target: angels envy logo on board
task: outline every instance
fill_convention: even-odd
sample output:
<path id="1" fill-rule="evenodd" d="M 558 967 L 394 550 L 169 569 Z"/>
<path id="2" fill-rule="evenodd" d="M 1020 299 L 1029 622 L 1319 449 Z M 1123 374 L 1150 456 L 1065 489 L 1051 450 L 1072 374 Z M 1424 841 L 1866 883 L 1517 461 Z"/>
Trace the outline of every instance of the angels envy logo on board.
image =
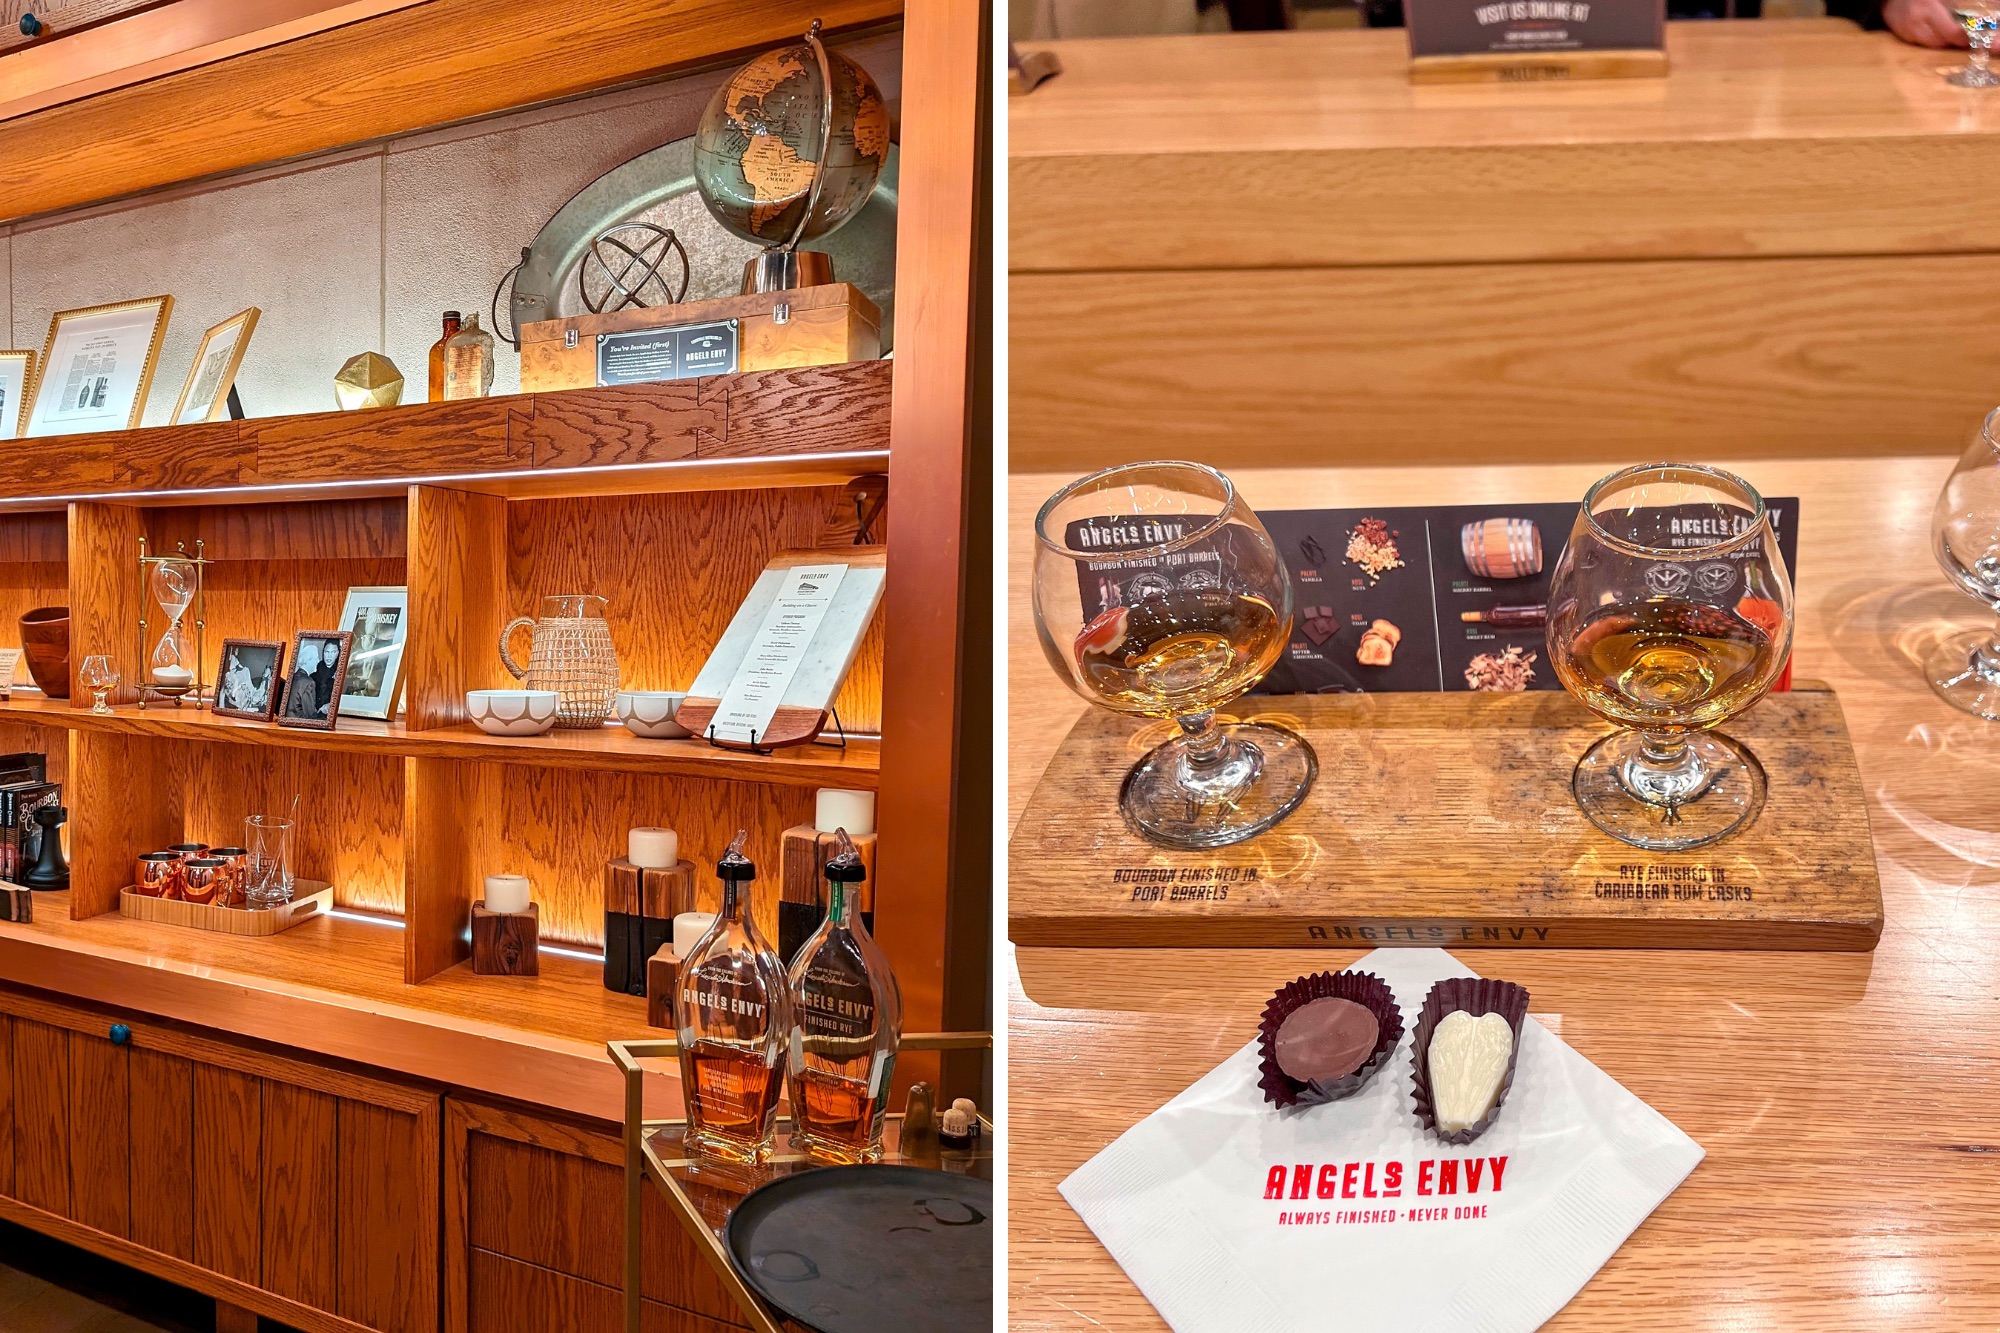
<path id="1" fill-rule="evenodd" d="M 1489 1196 L 1502 1191 L 1509 1157 L 1488 1157 L 1423 1159 L 1408 1167 L 1403 1161 L 1272 1164 L 1265 1175 L 1264 1200 L 1384 1200 L 1454 1196 L 1448 1204 L 1310 1211 L 1280 1210 L 1278 1225 L 1374 1225 L 1387 1223 L 1485 1219 L 1489 1214 L 1485 1202 L 1463 1202 L 1466 1196 Z"/>

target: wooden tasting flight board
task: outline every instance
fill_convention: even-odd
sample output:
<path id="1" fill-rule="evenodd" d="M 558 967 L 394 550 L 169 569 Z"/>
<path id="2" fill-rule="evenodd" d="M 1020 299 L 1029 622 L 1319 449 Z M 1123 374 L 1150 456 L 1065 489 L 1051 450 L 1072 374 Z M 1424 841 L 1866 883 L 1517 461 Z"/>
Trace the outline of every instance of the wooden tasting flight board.
<path id="1" fill-rule="evenodd" d="M 1318 751 L 1321 772 L 1307 802 L 1279 827 L 1244 844 L 1208 852 L 1175 852 L 1145 843 L 1125 826 L 1115 802 L 1129 765 L 1170 731 L 1092 707 L 1066 737 L 1030 800 L 1010 847 L 1010 939 L 1024 946 L 1424 946 L 1871 950 L 1882 932 L 1883 907 L 1862 783 L 1838 698 L 1824 684 L 1808 681 L 1765 699 L 1723 729 L 1755 751 L 1771 780 L 1766 807 L 1752 827 L 1709 847 L 1672 855 L 1629 848 L 1594 829 L 1574 806 L 1568 784 L 1575 761 L 1606 729 L 1564 693 L 1245 696 L 1225 712 L 1300 730 Z"/>

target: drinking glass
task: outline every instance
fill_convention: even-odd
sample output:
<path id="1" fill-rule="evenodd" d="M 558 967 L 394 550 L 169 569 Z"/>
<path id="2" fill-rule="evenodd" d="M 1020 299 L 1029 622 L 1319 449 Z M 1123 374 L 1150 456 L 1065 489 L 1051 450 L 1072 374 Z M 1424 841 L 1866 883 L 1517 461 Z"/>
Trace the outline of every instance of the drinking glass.
<path id="1" fill-rule="evenodd" d="M 2000 614 L 2000 408 L 1993 410 L 1947 480 L 1935 506 L 1932 525 L 1934 553 L 1946 573 L 1960 589 Z M 1934 690 L 1958 708 L 1988 719 L 2000 719 L 2000 632 L 1982 629 L 1963 632 L 1945 639 L 1925 661 L 1925 672 Z"/>
<path id="2" fill-rule="evenodd" d="M 1621 728 L 1592 745 L 1573 770 L 1572 791 L 1579 806 L 1596 827 L 1631 846 L 1678 851 L 1715 842 L 1756 818 L 1768 785 L 1761 764 L 1743 744 L 1710 730 L 1758 700 L 1779 676 L 1789 653 L 1792 618 L 1791 585 L 1763 499 L 1747 482 L 1717 468 L 1648 463 L 1612 474 L 1590 488 L 1551 581 L 1548 635 L 1549 657 L 1562 684 L 1592 712 Z"/>
<path id="3" fill-rule="evenodd" d="M 291 861 L 292 820 L 284 817 L 254 815 L 246 818 L 244 895 L 246 906 L 252 909 L 271 909 L 291 901 L 294 889 Z"/>
<path id="4" fill-rule="evenodd" d="M 107 697 L 119 685 L 121 677 L 111 657 L 107 655 L 95 654 L 85 657 L 78 671 L 78 683 L 92 694 L 94 701 L 92 713 L 100 715 L 109 714 L 114 710 L 106 704 Z"/>
<path id="5" fill-rule="evenodd" d="M 1118 712 L 1173 719 L 1181 733 L 1143 756 L 1124 779 L 1120 809 L 1133 830 L 1155 843 L 1176 848 L 1210 848 L 1237 843 L 1275 826 L 1302 802 L 1317 775 L 1317 757 L 1305 739 L 1276 725 L 1214 721 L 1214 709 L 1250 689 L 1274 665 L 1290 638 L 1294 607 L 1288 575 L 1267 531 L 1227 478 L 1213 468 L 1184 461 L 1117 466 L 1081 479 L 1051 497 L 1036 518 L 1034 609 L 1038 636 L 1051 666 L 1085 697 Z"/>
<path id="6" fill-rule="evenodd" d="M 1990 50 L 1996 31 L 2000 26 L 2000 3 L 1995 0 L 1952 0 L 1951 13 L 1967 33 L 1971 47 L 1967 65 L 1946 76 L 1946 81 L 1956 86 L 1970 88 L 1988 88 L 2000 85 L 2000 77 L 1989 69 Z"/>

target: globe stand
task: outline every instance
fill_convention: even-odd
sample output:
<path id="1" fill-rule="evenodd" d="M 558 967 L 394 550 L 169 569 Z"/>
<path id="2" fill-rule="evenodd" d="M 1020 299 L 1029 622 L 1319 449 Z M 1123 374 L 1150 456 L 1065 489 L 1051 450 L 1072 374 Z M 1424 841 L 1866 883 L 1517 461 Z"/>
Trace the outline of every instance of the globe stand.
<path id="1" fill-rule="evenodd" d="M 742 295 L 754 295 L 831 284 L 834 280 L 831 256 L 823 252 L 775 248 L 760 253 L 745 264 Z"/>

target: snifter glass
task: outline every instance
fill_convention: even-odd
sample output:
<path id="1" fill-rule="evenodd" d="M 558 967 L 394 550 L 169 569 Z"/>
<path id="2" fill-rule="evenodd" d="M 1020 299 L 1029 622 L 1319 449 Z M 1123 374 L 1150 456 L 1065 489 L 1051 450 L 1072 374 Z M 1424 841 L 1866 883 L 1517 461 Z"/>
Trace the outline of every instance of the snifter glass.
<path id="1" fill-rule="evenodd" d="M 1789 652 L 1793 616 L 1790 580 L 1763 499 L 1747 482 L 1717 468 L 1648 463 L 1615 473 L 1590 488 L 1551 581 L 1548 634 L 1549 657 L 1562 684 L 1591 711 L 1620 728 L 1587 750 L 1571 777 L 1578 806 L 1599 829 L 1632 846 L 1679 851 L 1712 843 L 1754 820 L 1765 801 L 1766 777 L 1756 757 L 1739 742 L 1710 730 L 1760 699 L 1781 673 Z"/>
<path id="2" fill-rule="evenodd" d="M 1945 483 L 1934 509 L 1932 529 L 1935 557 L 1955 586 L 2000 614 L 2000 408 L 1993 410 Z M 1979 628 L 1947 637 L 1926 660 L 1925 670 L 1932 687 L 1954 706 L 1984 718 L 2000 719 L 2000 631 Z"/>
<path id="3" fill-rule="evenodd" d="M 1033 611 L 1040 641 L 1051 666 L 1084 696 L 1114 711 L 1175 720 L 1181 734 L 1145 754 L 1128 774 L 1121 790 L 1121 810 L 1131 828 L 1153 842 L 1177 848 L 1209 848 L 1237 843 L 1275 826 L 1302 802 L 1318 772 L 1311 746 L 1294 732 L 1267 724 L 1214 721 L 1214 709 L 1249 690 L 1275 664 L 1290 638 L 1294 606 L 1288 575 L 1266 529 L 1222 473 L 1194 462 L 1155 462 L 1119 466 L 1083 478 L 1054 495 L 1037 514 Z"/>

